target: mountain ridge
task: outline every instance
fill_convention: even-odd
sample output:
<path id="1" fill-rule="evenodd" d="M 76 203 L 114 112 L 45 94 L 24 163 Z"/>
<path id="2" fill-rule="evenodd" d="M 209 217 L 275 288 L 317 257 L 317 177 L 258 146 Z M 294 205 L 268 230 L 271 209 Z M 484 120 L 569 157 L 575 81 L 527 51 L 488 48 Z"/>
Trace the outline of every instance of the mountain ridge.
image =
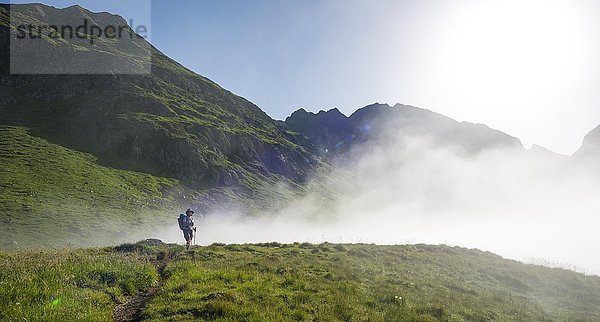
<path id="1" fill-rule="evenodd" d="M 352 145 L 361 143 L 384 136 L 397 135 L 428 137 L 435 142 L 459 146 L 467 151 L 475 153 L 487 148 L 502 146 L 509 146 L 524 149 L 521 143 L 518 139 L 498 130 L 492 129 L 486 125 L 467 122 L 459 122 L 441 114 L 429 110 L 408 105 L 398 104 L 391 106 L 387 104 L 374 103 L 358 109 L 348 117 L 336 109 L 314 113 L 308 112 L 304 109 L 300 109 L 292 113 L 284 122 L 289 129 L 305 136 L 314 143 L 322 155 L 326 155 L 333 151 L 347 151 Z"/>

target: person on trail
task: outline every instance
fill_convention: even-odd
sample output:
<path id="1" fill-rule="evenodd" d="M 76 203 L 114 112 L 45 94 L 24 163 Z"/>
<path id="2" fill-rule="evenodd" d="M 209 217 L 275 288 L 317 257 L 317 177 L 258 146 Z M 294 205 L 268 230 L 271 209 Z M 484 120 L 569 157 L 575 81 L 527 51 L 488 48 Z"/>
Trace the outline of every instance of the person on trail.
<path id="1" fill-rule="evenodd" d="M 179 224 L 180 228 L 183 232 L 184 237 L 186 241 L 186 249 L 189 250 L 193 239 L 195 230 L 193 217 L 194 211 L 188 208 L 185 213 L 180 215 L 179 220 Z"/>

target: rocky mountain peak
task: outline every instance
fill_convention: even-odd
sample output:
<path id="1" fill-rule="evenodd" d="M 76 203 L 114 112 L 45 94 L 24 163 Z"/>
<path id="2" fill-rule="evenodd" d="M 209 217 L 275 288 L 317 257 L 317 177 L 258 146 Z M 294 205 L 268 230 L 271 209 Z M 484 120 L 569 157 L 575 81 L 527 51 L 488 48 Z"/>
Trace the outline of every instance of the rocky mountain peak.
<path id="1" fill-rule="evenodd" d="M 408 105 L 397 104 L 392 107 L 388 104 L 374 103 L 357 110 L 348 117 L 335 110 L 314 114 L 304 110 L 295 112 L 284 122 L 290 129 L 305 136 L 321 151 L 325 151 L 329 154 L 348 151 L 351 146 L 373 140 L 396 138 L 403 136 L 415 136 L 424 137 L 438 143 L 458 146 L 467 151 L 476 152 L 486 148 L 502 146 L 507 146 L 523 148 L 519 140 L 504 133 L 490 128 L 483 124 L 461 123 L 440 114 L 424 109 Z"/>

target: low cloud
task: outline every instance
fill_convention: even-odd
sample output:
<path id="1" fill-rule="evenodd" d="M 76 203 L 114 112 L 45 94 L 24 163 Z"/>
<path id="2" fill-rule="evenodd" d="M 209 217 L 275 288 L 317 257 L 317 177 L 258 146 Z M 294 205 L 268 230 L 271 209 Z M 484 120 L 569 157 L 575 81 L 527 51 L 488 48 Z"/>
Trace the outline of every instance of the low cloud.
<path id="1" fill-rule="evenodd" d="M 575 159 L 528 151 L 515 147 L 494 148 L 472 153 L 455 146 L 440 145 L 431 140 L 394 134 L 375 144 L 359 146 L 340 162 L 342 170 L 331 170 L 316 177 L 309 185 L 308 193 L 301 198 L 291 201 L 285 208 L 275 210 L 276 215 L 261 217 L 248 217 L 241 211 L 222 212 L 197 220 L 199 224 L 198 244 L 209 244 L 213 242 L 238 243 L 271 241 L 288 242 L 328 242 L 394 244 L 417 243 L 444 244 L 476 248 L 494 252 L 506 257 L 539 263 L 556 264 L 591 273 L 600 273 L 600 259 L 596 255 L 600 249 L 599 225 L 600 191 L 591 168 Z M 175 226 L 169 233 L 165 232 L 163 237 L 170 241 L 181 241 L 180 233 Z"/>

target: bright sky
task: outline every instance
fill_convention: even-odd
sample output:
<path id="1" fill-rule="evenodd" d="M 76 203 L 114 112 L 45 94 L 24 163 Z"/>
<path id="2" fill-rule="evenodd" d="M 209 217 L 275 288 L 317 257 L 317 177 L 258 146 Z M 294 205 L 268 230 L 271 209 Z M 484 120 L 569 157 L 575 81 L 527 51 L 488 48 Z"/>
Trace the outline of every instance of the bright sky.
<path id="1" fill-rule="evenodd" d="M 520 138 L 527 145 L 535 143 L 560 153 L 571 154 L 580 146 L 583 136 L 600 123 L 600 2 L 592 0 L 407 0 L 374 1 L 342 0 L 315 1 L 180 0 L 176 1 L 152 1 L 151 40 L 156 47 L 189 68 L 215 81 L 224 87 L 254 102 L 274 118 L 283 119 L 300 106 L 313 111 L 337 107 L 347 114 L 372 102 L 402 103 L 430 109 L 458 120 L 485 124 Z M 46 0 L 41 2 L 61 7 L 77 3 L 94 11 L 109 11 L 129 18 L 138 15 L 136 7 L 141 1 Z"/>

